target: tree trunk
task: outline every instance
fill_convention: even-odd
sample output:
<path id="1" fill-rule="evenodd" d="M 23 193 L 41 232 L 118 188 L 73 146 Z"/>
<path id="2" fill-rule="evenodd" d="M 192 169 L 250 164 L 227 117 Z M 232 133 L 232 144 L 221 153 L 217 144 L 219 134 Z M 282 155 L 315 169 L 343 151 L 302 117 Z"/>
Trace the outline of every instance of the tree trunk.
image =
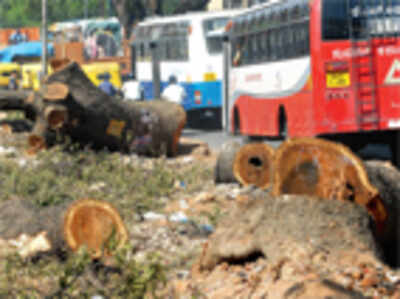
<path id="1" fill-rule="evenodd" d="M 275 170 L 273 182 L 273 192 L 275 195 L 288 194 L 296 194 L 316 196 L 326 199 L 330 199 L 346 201 L 353 201 L 360 205 L 365 207 L 374 219 L 378 229 L 381 233 L 384 228 L 387 216 L 387 212 L 379 196 L 379 191 L 371 183 L 368 178 L 366 170 L 362 161 L 346 147 L 340 144 L 316 138 L 299 138 L 286 141 L 279 147 L 275 155 Z"/>
<path id="2" fill-rule="evenodd" d="M 233 165 L 233 172 L 237 180 L 243 185 L 253 185 L 263 189 L 267 188 L 271 186 L 274 173 L 274 156 L 275 150 L 270 146 L 264 143 L 251 143 L 245 145 L 236 153 Z"/>
<path id="3" fill-rule="evenodd" d="M 380 196 L 386 208 L 388 215 L 384 231 L 379 237 L 383 247 L 387 261 L 392 267 L 399 267 L 400 263 L 400 258 L 398 255 L 400 247 L 400 233 L 399 229 L 400 209 L 400 171 L 389 162 L 371 161 L 365 162 L 365 164 L 368 175 L 371 182 L 379 191 Z"/>
<path id="4" fill-rule="evenodd" d="M 215 183 L 233 183 L 237 182 L 245 186 L 252 185 L 265 189 L 271 186 L 273 175 L 274 149 L 268 145 L 263 143 L 251 143 L 243 146 L 235 141 L 224 145 L 218 157 L 214 174 Z"/>
<path id="5" fill-rule="evenodd" d="M 218 156 L 214 173 L 214 179 L 215 183 L 234 183 L 238 182 L 233 173 L 233 163 L 236 154 L 239 150 L 241 148 L 241 144 L 237 142 L 227 142 L 222 146 L 221 151 Z"/>
<path id="6" fill-rule="evenodd" d="M 44 235 L 45 241 L 49 246 L 46 251 L 57 253 L 63 252 L 67 250 L 77 251 L 80 247 L 85 245 L 91 254 L 93 258 L 99 258 L 104 254 L 111 254 L 110 247 L 107 252 L 108 242 L 115 242 L 116 247 L 120 246 L 126 242 L 128 238 L 128 233 L 117 210 L 108 203 L 91 199 L 85 199 L 70 203 L 63 204 L 40 209 L 26 200 L 18 199 L 13 199 L 3 202 L 0 206 L 0 239 L 11 240 L 19 239 L 23 235 L 30 237 L 34 237 L 40 235 Z M 20 252 L 26 252 L 26 248 L 21 248 Z M 31 256 L 37 253 L 32 249 Z"/>
<path id="7" fill-rule="evenodd" d="M 95 149 L 102 149 L 106 148 L 111 151 L 132 152 L 145 155 L 158 156 L 162 154 L 175 155 L 181 132 L 186 122 L 186 114 L 181 106 L 170 102 L 160 101 L 141 103 L 132 103 L 122 102 L 104 93 L 91 82 L 76 62 L 61 66 L 54 64 L 55 72 L 48 77 L 41 91 L 29 96 L 25 93 L 19 92 L 0 92 L 0 109 L 7 110 L 24 110 L 28 118 L 34 119 L 35 123 L 29 142 L 34 151 L 51 145 L 55 142 L 54 135 L 70 138 L 72 142 L 85 146 L 89 145 Z"/>
<path id="8" fill-rule="evenodd" d="M 286 257 L 291 257 L 296 250 L 301 250 L 302 258 L 308 254 L 313 255 L 318 251 L 327 252 L 330 259 L 334 260 L 340 251 L 357 250 L 361 252 L 370 251 L 378 256 L 378 247 L 375 241 L 369 224 L 371 220 L 366 210 L 356 204 L 347 202 L 333 201 L 298 195 L 291 195 L 282 197 L 274 197 L 265 192 L 264 194 L 251 194 L 251 200 L 234 204 L 230 211 L 219 223 L 216 232 L 211 236 L 199 262 L 200 270 L 212 270 L 216 265 L 226 262 L 230 264 L 240 264 L 244 265 L 251 260 L 263 257 L 268 259 L 268 263 L 272 264 Z M 346 236 L 345 241 L 342 236 Z"/>
<path id="9" fill-rule="evenodd" d="M 284 142 L 276 151 L 265 144 L 259 143 L 253 143 L 242 146 L 238 144 L 230 146 L 223 150 L 218 158 L 215 173 L 215 182 L 232 182 L 237 181 L 244 185 L 252 184 L 261 188 L 267 188 L 272 186 L 272 193 L 276 196 L 286 194 L 315 196 L 329 200 L 353 201 L 366 208 L 373 218 L 380 234 L 385 234 L 385 230 L 392 230 L 386 227 L 388 212 L 380 196 L 380 192 L 368 178 L 367 172 L 362 161 L 346 147 L 340 144 L 316 138 L 299 138 Z"/>

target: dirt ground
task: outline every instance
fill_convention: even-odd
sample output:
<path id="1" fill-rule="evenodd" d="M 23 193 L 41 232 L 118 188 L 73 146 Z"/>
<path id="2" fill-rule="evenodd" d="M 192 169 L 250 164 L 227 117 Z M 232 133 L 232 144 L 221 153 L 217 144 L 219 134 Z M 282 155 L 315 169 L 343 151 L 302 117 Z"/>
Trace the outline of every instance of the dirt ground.
<path id="1" fill-rule="evenodd" d="M 218 153 L 210 151 L 206 144 L 196 140 L 182 139 L 178 157 L 169 159 L 164 157 L 153 159 L 115 153 L 85 151 L 66 151 L 62 148 L 52 148 L 33 157 L 26 152 L 26 130 L 30 125 L 11 126 L 2 124 L 0 132 L 0 204 L 16 198 L 27 200 L 38 208 L 64 204 L 81 198 L 90 197 L 108 201 L 118 209 L 129 232 L 129 244 L 116 258 L 105 259 L 94 263 L 82 253 L 70 254 L 63 256 L 41 253 L 25 258 L 18 257 L 18 252 L 29 242 L 15 238 L 5 238 L 7 228 L 14 220 L 0 221 L 0 298 L 21 298 L 156 298 L 288 298 L 400 298 L 400 272 L 382 262 L 382 253 L 375 243 L 366 212 L 353 204 L 290 196 L 272 198 L 267 191 L 260 191 L 250 187 L 243 188 L 237 184 L 214 184 L 213 173 Z"/>

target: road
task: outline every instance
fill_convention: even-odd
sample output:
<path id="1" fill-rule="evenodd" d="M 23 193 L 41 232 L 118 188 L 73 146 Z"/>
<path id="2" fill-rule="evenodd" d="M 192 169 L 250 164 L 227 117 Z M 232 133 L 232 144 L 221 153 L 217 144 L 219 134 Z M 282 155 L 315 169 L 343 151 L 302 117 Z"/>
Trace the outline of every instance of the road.
<path id="1" fill-rule="evenodd" d="M 229 141 L 236 141 L 240 143 L 244 143 L 245 138 L 240 136 L 234 136 L 230 135 L 223 131 L 219 130 L 211 130 L 189 129 L 185 129 L 182 134 L 182 137 L 191 138 L 203 141 L 207 143 L 212 150 L 219 150 L 222 145 L 223 144 Z M 274 147 L 278 147 L 282 141 L 272 141 L 268 140 L 267 143 Z"/>
<path id="2" fill-rule="evenodd" d="M 212 150 L 219 150 L 222 145 L 223 144 L 229 141 L 236 141 L 242 143 L 244 143 L 246 139 L 240 136 L 234 136 L 230 135 L 223 131 L 219 130 L 211 130 L 191 129 L 187 128 L 182 132 L 182 137 L 191 138 L 203 141 L 207 143 Z M 362 149 L 358 154 L 364 159 L 374 159 L 391 160 L 391 153 L 389 147 L 385 145 L 379 144 L 372 144 L 374 145 L 369 145 Z M 282 141 L 278 140 L 265 140 L 263 141 L 275 148 L 279 146 Z"/>

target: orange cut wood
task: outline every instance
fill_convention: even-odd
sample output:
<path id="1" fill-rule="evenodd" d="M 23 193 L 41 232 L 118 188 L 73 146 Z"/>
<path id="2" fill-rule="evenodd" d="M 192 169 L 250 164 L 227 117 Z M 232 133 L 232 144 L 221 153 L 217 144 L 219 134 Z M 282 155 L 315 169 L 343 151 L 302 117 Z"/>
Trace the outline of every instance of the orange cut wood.
<path id="1" fill-rule="evenodd" d="M 91 253 L 93 258 L 99 258 L 105 254 L 108 255 L 112 253 L 106 248 L 108 242 L 112 239 L 117 242 L 116 248 L 122 246 L 128 239 L 128 233 L 124 224 L 117 210 L 110 204 L 106 202 L 92 199 L 82 199 L 72 204 L 68 209 L 64 217 L 64 224 L 63 228 L 65 241 L 69 247 L 74 251 L 78 250 L 82 246 L 86 246 Z"/>
<path id="2" fill-rule="evenodd" d="M 58 59 L 52 59 L 50 60 L 50 64 L 52 68 L 55 72 L 61 69 L 70 63 L 71 63 L 71 60 L 67 58 L 60 58 Z"/>
<path id="3" fill-rule="evenodd" d="M 46 148 L 46 143 L 45 139 L 41 136 L 33 134 L 31 134 L 28 138 L 28 143 L 32 151 L 37 152 L 41 150 Z"/>
<path id="4" fill-rule="evenodd" d="M 267 188 L 271 185 L 274 169 L 274 154 L 275 150 L 269 145 L 262 143 L 253 143 L 242 146 L 236 154 L 233 164 L 233 171 L 235 178 L 243 185 L 254 185 L 260 188 Z"/>
<path id="5" fill-rule="evenodd" d="M 66 107 L 59 105 L 53 105 L 45 108 L 44 112 L 44 116 L 50 128 L 54 130 L 61 128 L 63 125 L 67 123 L 68 117 L 68 111 Z"/>
<path id="6" fill-rule="evenodd" d="M 378 226 L 382 226 L 386 219 L 387 215 L 385 208 L 379 196 L 379 192 L 369 181 L 366 170 L 361 160 L 349 149 L 345 146 L 340 144 L 316 138 L 299 138 L 285 141 L 278 149 L 275 154 L 275 171 L 273 181 L 273 194 L 277 196 L 283 194 L 298 194 L 316 196 L 327 199 L 347 200 L 352 201 L 367 208 L 368 212 L 372 215 Z"/>
<path id="7" fill-rule="evenodd" d="M 43 92 L 43 98 L 47 101 L 62 101 L 66 99 L 68 95 L 69 91 L 69 90 L 68 86 L 62 83 L 56 82 L 49 84 L 45 84 L 43 87 L 42 94 Z"/>

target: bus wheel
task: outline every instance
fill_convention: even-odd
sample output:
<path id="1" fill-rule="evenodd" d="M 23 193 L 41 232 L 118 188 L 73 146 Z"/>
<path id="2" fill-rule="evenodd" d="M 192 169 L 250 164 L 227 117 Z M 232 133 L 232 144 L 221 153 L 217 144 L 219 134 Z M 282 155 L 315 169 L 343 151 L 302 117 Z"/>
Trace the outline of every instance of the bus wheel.
<path id="1" fill-rule="evenodd" d="M 392 158 L 392 164 L 398 168 L 400 169 L 400 131 L 397 131 L 393 133 L 392 139 L 390 143 L 390 146 Z"/>
<path id="2" fill-rule="evenodd" d="M 284 140 L 288 138 L 288 131 L 287 120 L 285 111 L 281 107 L 279 114 L 279 137 Z"/>
<path id="3" fill-rule="evenodd" d="M 233 123 L 234 127 L 232 131 L 234 136 L 240 135 L 240 118 L 239 113 L 237 109 L 238 108 L 235 108 L 234 113 L 234 121 Z"/>

